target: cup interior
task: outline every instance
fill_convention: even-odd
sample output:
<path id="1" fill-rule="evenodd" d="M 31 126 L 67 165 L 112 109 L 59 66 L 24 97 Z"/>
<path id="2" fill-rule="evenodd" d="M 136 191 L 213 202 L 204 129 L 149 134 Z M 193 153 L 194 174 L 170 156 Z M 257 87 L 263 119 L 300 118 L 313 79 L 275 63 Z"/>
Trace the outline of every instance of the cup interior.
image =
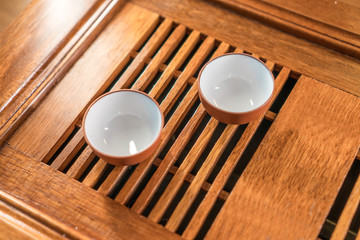
<path id="1" fill-rule="evenodd" d="M 274 86 L 273 75 L 263 63 L 256 59 L 250 56 L 242 54 L 230 54 L 218 57 L 208 63 L 202 71 L 199 79 L 200 89 L 205 99 L 212 105 L 222 110 L 230 112 L 238 113 L 251 111 L 261 106 L 271 97 Z"/>
<path id="2" fill-rule="evenodd" d="M 161 132 L 162 124 L 162 114 L 157 104 L 148 96 L 139 92 L 133 91 L 117 91 L 103 96 L 94 102 L 86 114 L 84 124 L 86 136 L 91 145 L 99 151 L 107 155 L 117 157 L 127 157 L 141 152 L 150 146 L 157 138 Z"/>

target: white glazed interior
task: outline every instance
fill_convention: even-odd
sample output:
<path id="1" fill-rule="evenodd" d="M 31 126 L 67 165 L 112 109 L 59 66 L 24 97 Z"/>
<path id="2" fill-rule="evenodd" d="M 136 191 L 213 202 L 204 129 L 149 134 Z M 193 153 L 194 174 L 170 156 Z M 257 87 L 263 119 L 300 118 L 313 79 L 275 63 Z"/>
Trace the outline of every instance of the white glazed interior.
<path id="1" fill-rule="evenodd" d="M 161 130 L 162 116 L 159 108 L 150 98 L 143 94 L 131 91 L 122 91 L 109 94 L 101 98 L 92 105 L 87 114 L 84 125 L 86 134 L 89 141 L 97 150 L 105 154 L 113 156 L 130 156 L 142 151 L 151 145 L 155 141 Z"/>
<path id="2" fill-rule="evenodd" d="M 238 113 L 251 111 L 261 106 L 268 100 L 272 93 L 274 86 L 273 77 L 269 70 L 260 62 L 254 58 L 246 55 L 236 54 L 232 54 L 230 55 L 225 55 L 217 58 L 208 63 L 203 70 L 200 77 L 200 88 L 204 96 L 210 104 L 220 109 L 230 112 Z"/>

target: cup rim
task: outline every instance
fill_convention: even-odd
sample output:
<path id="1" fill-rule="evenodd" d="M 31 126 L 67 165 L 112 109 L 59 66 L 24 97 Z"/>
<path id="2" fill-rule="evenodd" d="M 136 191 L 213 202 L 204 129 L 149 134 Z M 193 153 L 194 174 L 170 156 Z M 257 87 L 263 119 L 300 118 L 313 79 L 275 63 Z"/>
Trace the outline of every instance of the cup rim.
<path id="1" fill-rule="evenodd" d="M 201 69 L 198 76 L 197 86 L 199 91 L 198 91 L 201 96 L 200 100 L 201 99 L 205 99 L 203 100 L 209 105 L 218 111 L 225 114 L 232 115 L 248 115 L 252 114 L 256 112 L 260 109 L 262 108 L 269 103 L 273 96 L 275 89 L 275 81 L 274 76 L 272 72 L 266 65 L 264 62 L 253 56 L 245 53 L 226 53 L 218 56 L 212 59 L 205 64 Z M 248 111 L 234 112 L 225 110 L 214 105 L 204 96 L 200 83 L 202 73 L 206 66 L 215 60 L 221 57 L 228 56 L 230 55 L 240 55 L 253 58 L 254 59 L 260 63 L 270 72 L 273 84 L 273 88 L 269 98 L 261 105 L 253 109 Z"/>
<path id="2" fill-rule="evenodd" d="M 130 158 L 137 158 L 143 154 L 155 145 L 156 145 L 161 137 L 162 130 L 164 126 L 164 116 L 162 111 L 161 110 L 160 106 L 156 100 L 144 92 L 136 90 L 130 89 L 121 89 L 119 90 L 111 91 L 104 94 L 103 94 L 95 99 L 89 106 L 86 111 L 83 117 L 82 122 L 83 131 L 85 140 L 90 147 L 95 151 L 93 152 L 98 152 L 102 155 L 107 158 L 121 160 L 126 160 Z M 90 142 L 87 136 L 85 128 L 85 120 L 89 111 L 95 103 L 99 101 L 101 99 L 106 96 L 114 93 L 118 93 L 119 92 L 132 92 L 141 94 L 145 96 L 155 103 L 160 113 L 161 117 L 160 130 L 157 135 L 155 139 L 151 142 L 151 144 L 141 151 L 134 154 L 124 156 L 114 155 L 108 154 L 101 151 Z"/>

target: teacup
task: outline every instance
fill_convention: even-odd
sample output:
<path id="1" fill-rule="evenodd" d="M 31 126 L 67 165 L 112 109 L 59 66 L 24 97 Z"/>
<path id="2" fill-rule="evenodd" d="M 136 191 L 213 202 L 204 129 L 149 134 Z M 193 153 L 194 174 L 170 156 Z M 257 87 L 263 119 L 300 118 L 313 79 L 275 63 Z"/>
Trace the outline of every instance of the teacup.
<path id="1" fill-rule="evenodd" d="M 145 93 L 132 90 L 120 90 L 104 94 L 96 99 L 90 106 L 86 112 L 83 119 L 83 125 L 85 140 L 93 150 L 97 156 L 111 164 L 118 165 L 132 165 L 140 162 L 146 159 L 152 155 L 159 145 L 161 132 L 164 124 L 164 118 L 157 102 Z"/>
<path id="2" fill-rule="evenodd" d="M 274 86 L 274 78 L 272 73 L 261 60 L 246 54 L 234 53 L 230 53 L 217 57 L 205 64 L 201 71 L 200 70 L 198 85 L 200 99 L 204 107 L 208 113 L 219 121 L 230 124 L 244 124 L 256 119 L 263 115 L 268 108 L 273 94 Z"/>

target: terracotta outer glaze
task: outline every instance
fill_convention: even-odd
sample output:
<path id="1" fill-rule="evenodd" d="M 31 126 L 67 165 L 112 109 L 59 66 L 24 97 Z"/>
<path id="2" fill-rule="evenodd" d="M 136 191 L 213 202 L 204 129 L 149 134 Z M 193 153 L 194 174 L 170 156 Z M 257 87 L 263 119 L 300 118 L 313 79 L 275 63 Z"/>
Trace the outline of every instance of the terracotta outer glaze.
<path id="1" fill-rule="evenodd" d="M 164 123 L 164 117 L 159 105 L 156 100 L 151 97 L 145 93 L 140 91 L 127 89 L 120 89 L 122 90 L 113 91 L 102 95 L 92 102 L 86 111 L 83 118 L 82 122 L 84 137 L 87 143 L 98 157 L 104 160 L 110 164 L 117 165 L 133 165 L 143 161 L 147 159 L 155 152 L 158 147 L 160 143 L 161 137 L 161 130 L 158 135 L 151 145 L 146 148 L 142 151 L 132 155 L 126 156 L 118 156 L 110 155 L 100 151 L 91 144 L 87 136 L 85 129 L 85 120 L 88 113 L 91 108 L 97 101 L 106 96 L 112 93 L 116 92 L 120 92 L 127 91 L 136 92 L 144 95 L 153 101 L 158 107 L 161 114 L 161 129 L 163 129 Z"/>
<path id="2" fill-rule="evenodd" d="M 200 78 L 205 67 L 211 62 L 218 58 L 228 55 L 243 55 L 251 57 L 255 59 L 265 66 L 271 74 L 274 83 L 274 77 L 272 73 L 264 63 L 260 60 L 252 56 L 247 54 L 237 53 L 228 53 L 219 56 L 206 63 L 202 68 L 199 74 L 197 84 L 199 96 L 200 100 L 204 107 L 207 112 L 213 117 L 221 122 L 229 124 L 245 124 L 257 119 L 263 115 L 267 110 L 270 106 L 271 100 L 273 96 L 274 92 L 274 87 L 270 96 L 267 101 L 257 108 L 253 110 L 244 112 L 232 112 L 224 110 L 215 106 L 208 101 L 204 96 L 200 86 Z"/>

